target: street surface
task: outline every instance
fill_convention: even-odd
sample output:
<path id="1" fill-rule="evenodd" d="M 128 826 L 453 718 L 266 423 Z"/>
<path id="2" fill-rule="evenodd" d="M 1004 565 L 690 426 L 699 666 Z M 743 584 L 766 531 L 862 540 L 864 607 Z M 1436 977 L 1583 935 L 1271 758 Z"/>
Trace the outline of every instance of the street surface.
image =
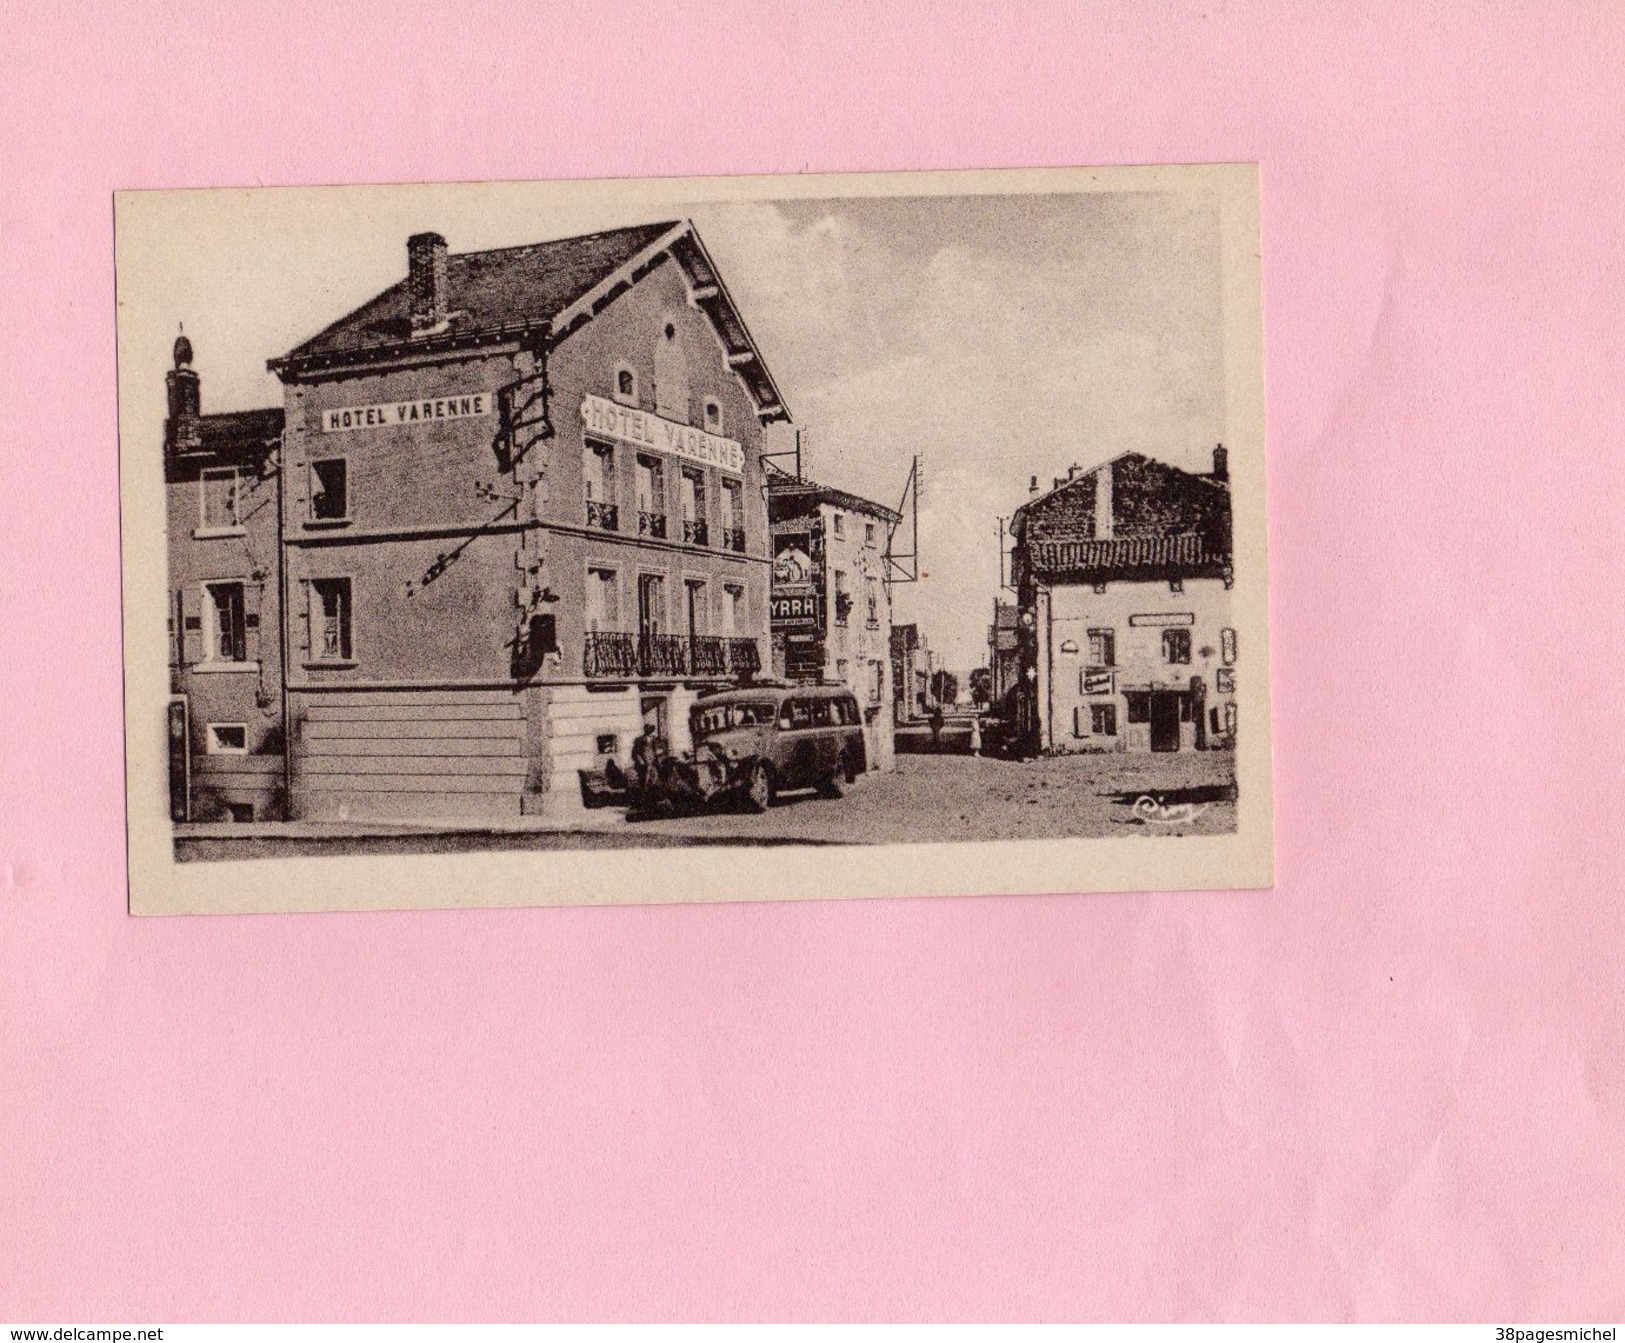
<path id="1" fill-rule="evenodd" d="M 590 828 L 486 831 L 470 825 L 448 834 L 298 835 L 184 839 L 176 845 L 180 859 L 246 858 L 324 853 L 388 853 L 605 848 L 751 843 L 794 844 L 906 843 L 1143 835 L 1222 834 L 1234 831 L 1233 756 L 1227 753 L 1179 753 L 1166 755 L 1074 755 L 1017 762 L 961 755 L 900 755 L 895 773 L 866 775 L 841 800 L 808 793 L 783 796 L 762 816 L 736 812 L 627 821 L 619 809 L 594 810 Z"/>

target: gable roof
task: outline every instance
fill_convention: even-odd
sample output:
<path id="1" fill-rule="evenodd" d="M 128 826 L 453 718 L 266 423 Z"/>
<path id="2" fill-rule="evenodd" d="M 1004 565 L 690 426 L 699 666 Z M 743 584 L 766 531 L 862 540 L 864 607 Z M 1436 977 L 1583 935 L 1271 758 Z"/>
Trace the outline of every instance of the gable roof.
<path id="1" fill-rule="evenodd" d="M 1072 583 L 1213 576 L 1229 577 L 1231 565 L 1230 493 L 1227 480 L 1185 470 L 1137 452 L 1125 452 L 1086 471 L 1074 471 L 1048 491 L 1029 500 L 1012 515 L 1011 529 L 1026 569 L 1050 582 Z M 1105 496 L 1111 511 L 1104 527 L 1095 515 L 1100 501 L 1096 483 L 1102 472 L 1109 472 L 1111 488 Z"/>
<path id="2" fill-rule="evenodd" d="M 412 335 L 408 281 L 405 277 L 267 366 L 280 376 L 293 377 L 322 368 L 371 362 L 410 353 L 441 352 L 537 335 L 557 344 L 668 257 L 679 262 L 696 302 L 718 328 L 730 368 L 745 380 L 764 420 L 790 418 L 776 387 L 690 221 L 669 220 L 526 245 L 446 255 L 447 326 L 431 335 Z"/>
<path id="3" fill-rule="evenodd" d="M 893 525 L 901 521 L 901 514 L 888 507 L 835 487 L 825 486 L 806 478 L 799 478 L 768 461 L 764 473 L 768 487 L 770 507 L 775 499 L 788 501 L 792 506 L 813 503 L 823 503 L 852 512 L 869 515 Z"/>

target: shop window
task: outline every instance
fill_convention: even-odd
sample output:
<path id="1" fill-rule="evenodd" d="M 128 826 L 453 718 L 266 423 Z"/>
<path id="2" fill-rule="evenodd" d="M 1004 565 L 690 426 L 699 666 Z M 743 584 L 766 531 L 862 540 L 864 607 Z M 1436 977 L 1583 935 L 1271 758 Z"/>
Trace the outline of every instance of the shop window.
<path id="1" fill-rule="evenodd" d="M 1110 628 L 1095 628 L 1088 630 L 1089 658 L 1093 665 L 1107 667 L 1116 665 L 1115 652 L 1115 637 L 1114 630 Z"/>
<path id="2" fill-rule="evenodd" d="M 595 749 L 597 754 L 607 756 L 613 756 L 617 754 L 619 747 L 619 740 L 617 734 L 609 733 L 607 734 L 597 734 L 595 741 Z"/>
<path id="3" fill-rule="evenodd" d="M 1237 658 L 1237 645 L 1236 630 L 1232 628 L 1222 628 L 1221 633 L 1221 659 L 1225 666 L 1233 665 Z"/>
<path id="4" fill-rule="evenodd" d="M 234 468 L 204 470 L 200 474 L 200 530 L 207 532 L 232 532 L 241 528 L 240 509 L 239 472 Z"/>
<path id="5" fill-rule="evenodd" d="M 343 521 L 349 519 L 349 502 L 347 484 L 347 461 L 343 457 L 311 461 L 311 516 L 313 521 Z"/>
<path id="6" fill-rule="evenodd" d="M 209 620 L 207 644 L 207 659 L 215 662 L 238 663 L 247 661 L 247 623 L 244 584 L 240 582 L 208 583 L 207 588 L 209 600 L 205 607 Z"/>
<path id="7" fill-rule="evenodd" d="M 247 729 L 244 723 L 209 723 L 206 728 L 206 750 L 209 755 L 247 755 Z"/>
<path id="8" fill-rule="evenodd" d="M 353 653 L 351 582 L 349 578 L 326 578 L 311 580 L 311 603 L 312 659 L 319 661 L 349 661 Z"/>
<path id="9" fill-rule="evenodd" d="M 1093 735 L 1117 736 L 1117 721 L 1116 704 L 1090 704 L 1090 730 Z"/>
<path id="10" fill-rule="evenodd" d="M 1126 722 L 1130 724 L 1148 724 L 1150 720 L 1149 694 L 1145 692 L 1125 694 L 1126 708 Z"/>
<path id="11" fill-rule="evenodd" d="M 1170 664 L 1189 664 L 1191 660 L 1191 632 L 1187 629 L 1166 629 L 1162 635 L 1162 647 L 1164 661 Z"/>

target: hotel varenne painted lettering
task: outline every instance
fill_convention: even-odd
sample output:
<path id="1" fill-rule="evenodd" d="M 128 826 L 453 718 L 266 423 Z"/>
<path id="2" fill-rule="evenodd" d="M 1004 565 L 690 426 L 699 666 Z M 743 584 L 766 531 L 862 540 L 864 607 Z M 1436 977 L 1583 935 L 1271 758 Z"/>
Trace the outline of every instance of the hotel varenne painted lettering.
<path id="1" fill-rule="evenodd" d="M 587 393 L 581 405 L 582 419 L 588 431 L 635 445 L 737 473 L 745 471 L 745 455 L 740 443 L 685 424 L 679 423 Z"/>
<path id="2" fill-rule="evenodd" d="M 488 391 L 422 400 L 332 408 L 322 411 L 322 432 L 343 432 L 361 429 L 391 427 L 430 421 L 479 417 L 491 414 L 491 397 Z"/>

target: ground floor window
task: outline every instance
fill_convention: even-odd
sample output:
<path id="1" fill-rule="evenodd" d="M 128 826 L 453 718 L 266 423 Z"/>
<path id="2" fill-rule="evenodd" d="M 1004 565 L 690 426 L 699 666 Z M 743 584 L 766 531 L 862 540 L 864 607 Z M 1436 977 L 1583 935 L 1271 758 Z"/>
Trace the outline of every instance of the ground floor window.
<path id="1" fill-rule="evenodd" d="M 349 578 L 326 578 L 311 580 L 312 653 L 316 660 L 350 660 L 353 650 L 351 582 Z"/>
<path id="2" fill-rule="evenodd" d="M 1125 695 L 1126 709 L 1126 721 L 1130 724 L 1144 724 L 1150 722 L 1150 695 L 1144 691 Z"/>
<path id="3" fill-rule="evenodd" d="M 209 723 L 206 729 L 206 749 L 208 754 L 215 755 L 247 754 L 246 724 L 237 723 Z"/>
<path id="4" fill-rule="evenodd" d="M 1098 735 L 1116 736 L 1117 732 L 1117 705 L 1109 703 L 1090 704 L 1091 734 Z"/>

